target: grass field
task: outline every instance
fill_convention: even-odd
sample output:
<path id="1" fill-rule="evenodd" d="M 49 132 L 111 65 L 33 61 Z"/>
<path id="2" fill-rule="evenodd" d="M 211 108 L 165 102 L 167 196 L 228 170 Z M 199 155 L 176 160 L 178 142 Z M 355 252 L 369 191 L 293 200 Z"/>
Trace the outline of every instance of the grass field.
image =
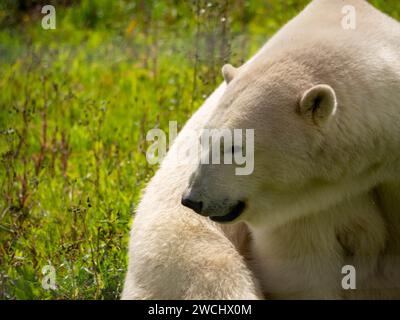
<path id="1" fill-rule="evenodd" d="M 124 0 L 40 1 L 24 1 L 2 0 L 0 6 L 0 299 L 117 299 L 121 291 L 127 262 L 127 248 L 129 228 L 141 191 L 156 169 L 147 163 L 145 153 L 149 144 L 145 139 L 147 131 L 153 128 L 168 130 L 168 121 L 177 120 L 179 129 L 221 80 L 220 68 L 226 61 L 238 66 L 250 56 L 281 26 L 304 7 L 306 0 L 232 1 Z M 41 27 L 41 5 L 51 3 L 56 7 L 56 30 L 46 30 Z M 373 1 L 379 8 L 400 19 L 400 1 Z M 48 276 L 45 266 L 54 266 L 56 289 L 43 289 L 42 282 Z"/>

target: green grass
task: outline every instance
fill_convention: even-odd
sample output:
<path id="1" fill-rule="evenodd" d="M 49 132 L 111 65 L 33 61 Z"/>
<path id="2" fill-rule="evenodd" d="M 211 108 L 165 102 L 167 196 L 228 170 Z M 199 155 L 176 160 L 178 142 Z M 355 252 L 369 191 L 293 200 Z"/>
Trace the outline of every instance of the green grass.
<path id="1" fill-rule="evenodd" d="M 227 61 L 239 65 L 258 49 L 284 23 L 298 12 L 309 1 L 177 1 L 171 0 L 149 1 L 101 1 L 84 0 L 69 6 L 57 5 L 57 30 L 42 30 L 40 8 L 33 5 L 20 9 L 15 1 L 6 0 L 0 4 L 0 270 L 0 299 L 117 299 L 121 291 L 126 268 L 129 228 L 141 191 L 156 169 L 147 163 L 145 153 L 149 144 L 145 139 L 147 131 L 156 127 L 168 131 L 168 121 L 177 120 L 179 129 L 221 80 L 220 68 Z M 42 267 L 52 264 L 56 271 L 56 290 L 42 289 Z M 398 18 L 400 13 L 399 1 L 373 1 L 387 12 Z"/>

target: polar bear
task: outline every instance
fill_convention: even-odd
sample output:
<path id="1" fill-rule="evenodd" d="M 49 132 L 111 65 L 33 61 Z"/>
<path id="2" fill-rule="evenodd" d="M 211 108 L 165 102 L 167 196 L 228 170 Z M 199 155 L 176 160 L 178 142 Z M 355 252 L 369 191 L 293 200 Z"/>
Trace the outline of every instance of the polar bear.
<path id="1" fill-rule="evenodd" d="M 132 228 L 129 252 L 129 264 L 122 299 L 244 299 L 273 298 L 400 298 L 400 24 L 362 0 L 314 0 L 301 13 L 280 30 L 250 61 L 238 69 L 228 66 L 223 67 L 225 82 L 218 88 L 185 126 L 155 176 L 149 184 L 139 206 Z M 254 172 L 249 175 L 235 175 L 235 164 L 181 164 L 174 162 L 174 154 L 184 144 L 187 130 L 205 128 L 254 129 Z M 348 290 L 343 289 L 343 266 L 354 266 L 355 286 Z M 351 11 L 355 25 L 349 28 L 343 19 Z"/>

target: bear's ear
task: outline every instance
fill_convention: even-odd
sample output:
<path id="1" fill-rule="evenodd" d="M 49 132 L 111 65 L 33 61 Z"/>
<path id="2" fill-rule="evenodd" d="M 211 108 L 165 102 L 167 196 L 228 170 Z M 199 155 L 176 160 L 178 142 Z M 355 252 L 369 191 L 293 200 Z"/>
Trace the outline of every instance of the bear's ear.
<path id="1" fill-rule="evenodd" d="M 336 94 L 332 87 L 328 85 L 323 84 L 319 84 L 306 91 L 303 95 L 300 102 L 300 113 L 304 115 L 308 115 L 312 117 L 313 120 L 316 124 L 321 125 L 325 123 L 331 116 L 335 114 L 337 107 L 337 103 Z"/>
<path id="2" fill-rule="evenodd" d="M 236 75 L 238 71 L 238 69 L 234 67 L 230 64 L 225 64 L 222 68 L 222 74 L 227 84 L 229 84 Z"/>

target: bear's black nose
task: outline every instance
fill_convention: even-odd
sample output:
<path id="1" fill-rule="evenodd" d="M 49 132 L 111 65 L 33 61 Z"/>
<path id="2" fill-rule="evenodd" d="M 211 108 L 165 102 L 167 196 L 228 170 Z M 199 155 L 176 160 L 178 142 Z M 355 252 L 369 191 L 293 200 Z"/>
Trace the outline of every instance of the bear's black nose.
<path id="1" fill-rule="evenodd" d="M 181 204 L 195 211 L 195 212 L 200 214 L 202 210 L 203 206 L 203 205 L 202 201 L 196 201 L 187 196 L 183 196 L 181 200 Z"/>

